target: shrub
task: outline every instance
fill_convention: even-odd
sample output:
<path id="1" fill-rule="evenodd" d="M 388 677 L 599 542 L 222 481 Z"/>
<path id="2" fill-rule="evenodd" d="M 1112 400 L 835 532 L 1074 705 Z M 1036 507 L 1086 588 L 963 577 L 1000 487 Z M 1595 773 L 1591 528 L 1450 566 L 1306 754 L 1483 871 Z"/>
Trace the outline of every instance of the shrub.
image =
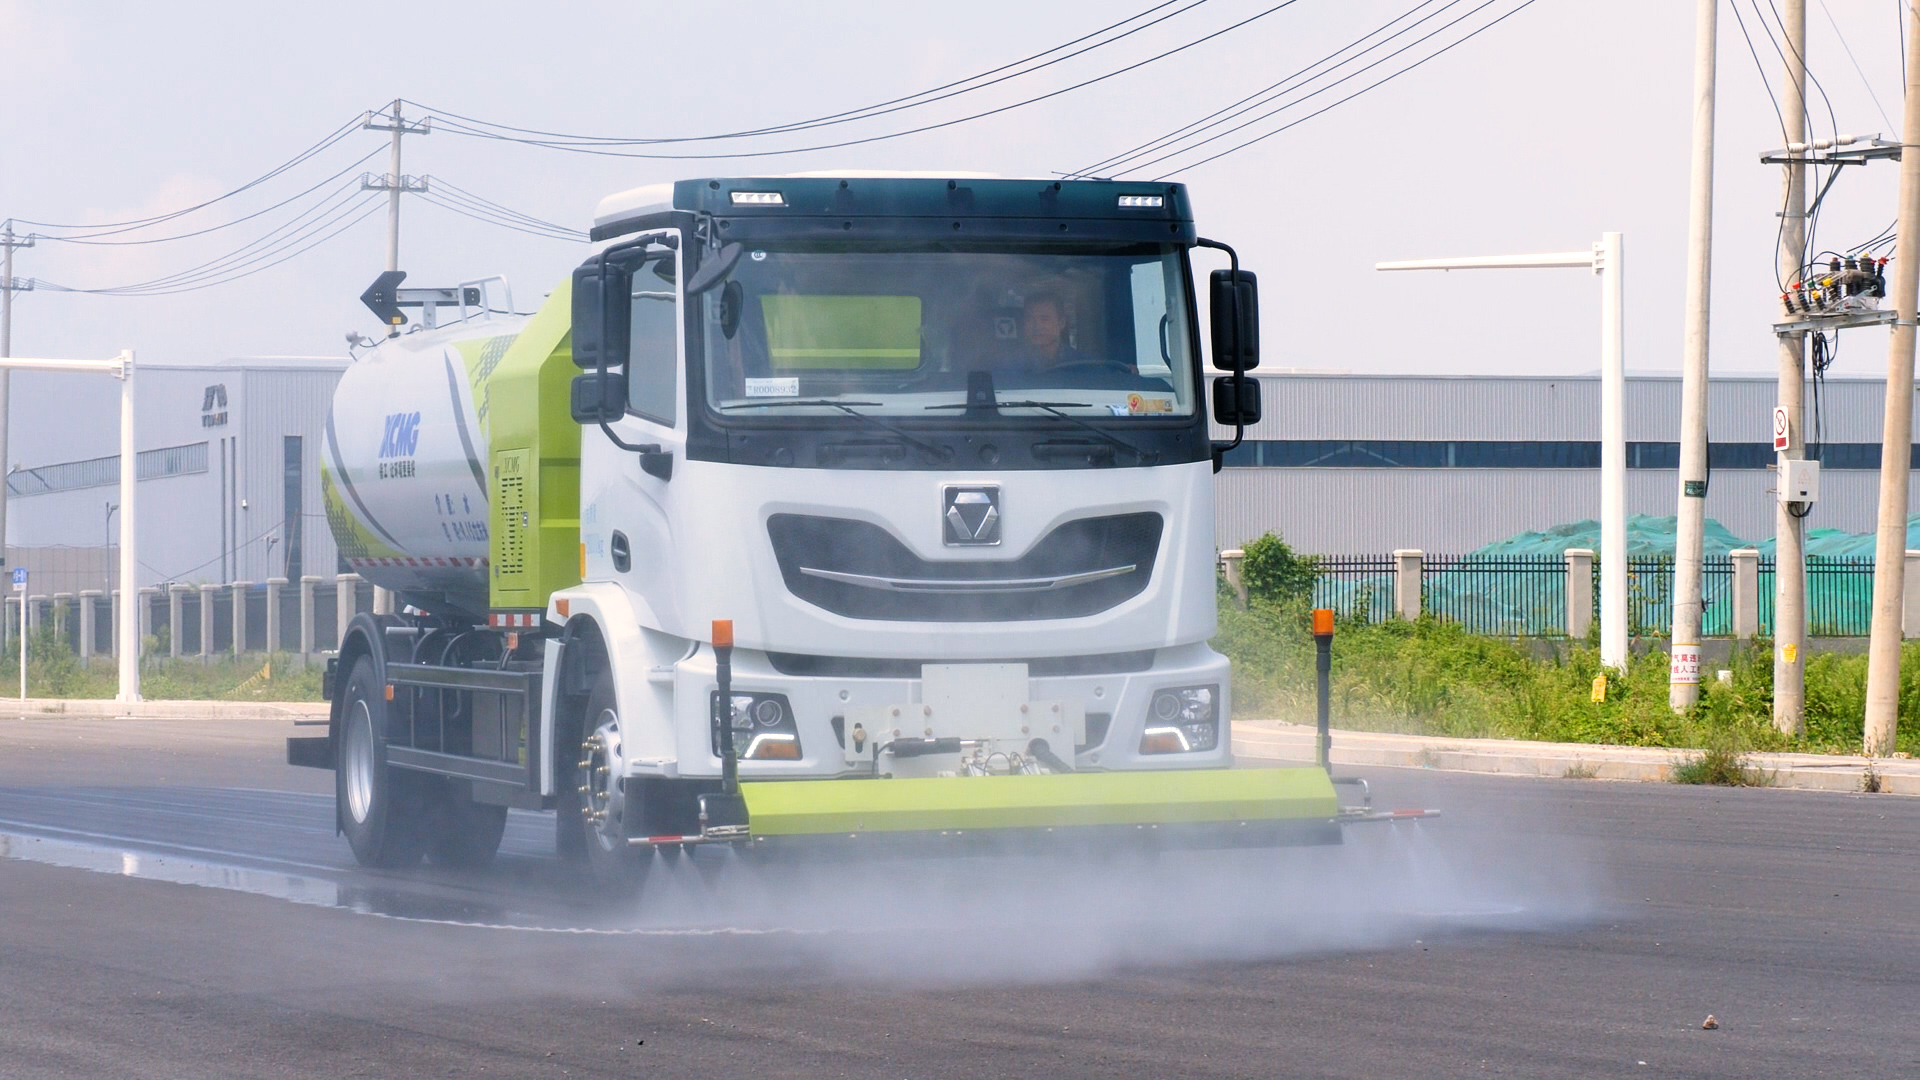
<path id="1" fill-rule="evenodd" d="M 1245 545 L 1241 572 L 1250 597 L 1280 603 L 1310 601 L 1314 584 L 1319 575 L 1318 559 L 1314 556 L 1298 554 L 1277 535 L 1270 532 Z"/>

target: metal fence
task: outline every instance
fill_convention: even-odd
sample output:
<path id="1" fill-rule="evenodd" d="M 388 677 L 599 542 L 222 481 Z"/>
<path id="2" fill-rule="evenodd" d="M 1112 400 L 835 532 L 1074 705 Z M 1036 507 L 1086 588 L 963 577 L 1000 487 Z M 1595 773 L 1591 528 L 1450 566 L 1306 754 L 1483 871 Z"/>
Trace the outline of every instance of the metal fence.
<path id="1" fill-rule="evenodd" d="M 1567 567 L 1564 557 L 1551 555 L 1491 556 L 1425 554 L 1422 561 L 1421 610 L 1477 633 L 1502 636 L 1560 636 L 1566 632 Z M 1820 637 L 1868 635 L 1871 618 L 1873 558 L 1809 558 L 1807 565 L 1808 633 Z M 1318 558 L 1320 575 L 1313 588 L 1313 605 L 1335 609 L 1342 617 L 1378 622 L 1393 618 L 1396 560 L 1390 555 L 1331 555 Z M 1665 555 L 1629 558 L 1628 602 L 1630 630 L 1634 636 L 1664 636 L 1671 631 L 1673 611 L 1673 560 Z M 1703 637 L 1732 635 L 1735 582 L 1733 560 L 1723 555 L 1703 560 Z M 1756 603 L 1759 634 L 1770 637 L 1774 627 L 1775 564 L 1772 558 L 1759 558 Z M 1598 559 L 1593 574 L 1593 613 L 1600 614 Z"/>
<path id="2" fill-rule="evenodd" d="M 1395 559 L 1390 555 L 1334 555 L 1319 557 L 1317 561 L 1318 577 L 1313 588 L 1313 607 L 1334 609 L 1343 619 L 1360 618 L 1372 623 L 1393 619 Z"/>
<path id="3" fill-rule="evenodd" d="M 1566 633 L 1566 565 L 1564 557 L 1536 555 L 1508 556 L 1470 556 L 1428 554 L 1422 565 L 1422 610 L 1440 619 L 1458 623 L 1472 633 L 1506 636 L 1552 636 Z"/>

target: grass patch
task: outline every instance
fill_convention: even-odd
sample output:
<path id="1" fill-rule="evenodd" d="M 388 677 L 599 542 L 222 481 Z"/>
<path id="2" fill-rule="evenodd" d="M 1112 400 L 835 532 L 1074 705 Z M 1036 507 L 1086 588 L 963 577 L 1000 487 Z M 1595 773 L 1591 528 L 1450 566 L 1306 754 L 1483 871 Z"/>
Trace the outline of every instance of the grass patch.
<path id="1" fill-rule="evenodd" d="M 164 650 L 150 637 L 141 667 L 141 696 L 150 700 L 293 701 L 320 701 L 324 660 L 311 662 L 302 669 L 288 656 L 249 655 L 238 659 L 228 655 L 203 662 L 196 657 L 175 659 L 152 654 Z M 28 696 L 33 698 L 112 699 L 118 690 L 117 661 L 108 656 L 97 656 L 86 666 L 49 627 L 29 641 Z M 19 660 L 17 648 L 0 660 L 0 692 L 19 686 Z"/>
<path id="2" fill-rule="evenodd" d="M 1765 773 L 1749 765 L 1745 754 L 1727 742 L 1722 741 L 1708 747 L 1698 755 L 1692 756 L 1674 766 L 1671 775 L 1672 782 L 1683 784 L 1735 786 L 1768 786 L 1770 779 Z"/>
<path id="3" fill-rule="evenodd" d="M 1560 640 L 1552 656 L 1537 656 L 1523 643 L 1471 634 L 1458 625 L 1429 618 L 1373 624 L 1341 620 L 1334 640 L 1330 703 L 1334 725 L 1351 729 L 1456 737 L 1480 737 L 1701 749 L 1723 744 L 1740 752 L 1787 750 L 1857 754 L 1863 739 L 1865 655 L 1817 654 L 1807 663 L 1807 735 L 1795 739 L 1772 728 L 1772 662 L 1770 641 L 1734 650 L 1729 682 L 1704 682 L 1698 705 L 1678 715 L 1669 706 L 1668 663 L 1664 648 L 1631 659 L 1627 673 L 1610 673 L 1606 701 L 1591 701 L 1592 682 L 1602 671 L 1595 643 Z M 1313 716 L 1315 687 L 1307 602 L 1297 597 L 1254 597 L 1244 611 L 1223 594 L 1214 646 L 1234 661 L 1233 708 L 1237 716 L 1305 721 Z M 1920 641 L 1905 646 L 1897 749 L 1920 754 Z"/>

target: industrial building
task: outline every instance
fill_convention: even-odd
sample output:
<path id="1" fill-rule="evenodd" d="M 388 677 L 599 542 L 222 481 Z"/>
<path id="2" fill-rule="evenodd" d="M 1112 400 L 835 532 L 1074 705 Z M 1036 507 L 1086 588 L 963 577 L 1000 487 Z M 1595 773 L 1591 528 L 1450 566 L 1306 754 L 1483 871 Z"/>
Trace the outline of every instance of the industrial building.
<path id="1" fill-rule="evenodd" d="M 1600 517 L 1600 380 L 1595 376 L 1459 376 L 1262 373 L 1264 416 L 1220 473 L 1217 484 L 1217 539 L 1223 549 L 1238 546 L 1271 530 L 1310 553 L 1385 553 L 1399 548 L 1460 554 L 1516 534 Z M 1712 378 L 1709 394 L 1710 483 L 1706 513 L 1740 538 L 1758 542 L 1774 536 L 1775 507 L 1771 419 L 1777 395 L 1773 376 L 1739 375 Z M 1820 500 L 1806 520 L 1807 528 L 1872 532 L 1877 510 L 1884 381 L 1831 378 L 1809 390 L 1807 427 L 1822 465 Z M 1678 375 L 1628 377 L 1625 392 L 1628 513 L 1670 517 L 1676 512 L 1681 383 Z"/>
<path id="2" fill-rule="evenodd" d="M 1384 553 L 1402 547 L 1459 554 L 1518 533 L 1599 517 L 1599 384 L 1597 377 L 1366 375 L 1261 372 L 1265 415 L 1217 478 L 1217 535 L 1223 549 L 1275 530 L 1302 551 L 1318 553 Z M 245 358 L 201 366 L 147 366 L 138 372 L 141 587 L 325 577 L 342 570 L 321 503 L 319 469 L 328 407 L 344 358 Z M 34 383 L 16 376 L 8 517 L 9 563 L 28 566 L 36 595 L 115 589 L 118 482 L 117 387 L 98 377 L 39 375 Z M 1740 538 L 1759 541 L 1774 534 L 1771 419 L 1776 385 L 1770 376 L 1722 376 L 1711 381 L 1709 425 L 1712 469 L 1707 514 Z M 1876 512 L 1883 382 L 1829 378 L 1808 401 L 1819 408 L 1821 498 L 1807 522 L 1809 528 L 1870 532 Z M 1677 375 L 1627 379 L 1628 513 L 1670 516 L 1675 510 L 1680 394 Z"/>
<path id="3" fill-rule="evenodd" d="M 204 366 L 141 366 L 136 373 L 137 539 L 141 588 L 171 583 L 222 583 L 336 574 L 339 561 L 321 501 L 320 466 L 326 415 L 346 358 L 241 358 Z M 29 569 L 31 592 L 42 595 L 116 589 L 119 483 L 118 384 L 96 376 L 37 373 L 14 380 L 7 522 L 8 565 Z"/>

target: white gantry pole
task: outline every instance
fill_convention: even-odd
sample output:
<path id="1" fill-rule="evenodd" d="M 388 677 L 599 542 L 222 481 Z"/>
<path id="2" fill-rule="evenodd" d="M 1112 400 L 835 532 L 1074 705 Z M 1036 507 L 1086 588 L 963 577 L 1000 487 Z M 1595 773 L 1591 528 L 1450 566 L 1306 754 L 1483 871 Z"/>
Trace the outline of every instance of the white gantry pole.
<path id="1" fill-rule="evenodd" d="M 137 601 L 137 559 L 134 536 L 134 496 L 137 474 L 134 422 L 134 353 L 128 350 L 109 360 L 30 358 L 0 358 L 0 368 L 112 374 L 122 381 L 121 408 L 120 475 L 121 503 L 119 511 L 121 548 L 120 563 L 122 616 L 120 622 L 119 689 L 116 700 L 123 703 L 139 702 L 138 647 L 138 620 L 133 606 Z M 25 605 L 23 601 L 22 612 L 24 633 Z"/>
<path id="2" fill-rule="evenodd" d="M 1376 263 L 1376 271 L 1487 269 L 1586 268 L 1600 276 L 1602 288 L 1601 362 L 1602 388 L 1601 446 L 1601 663 L 1617 672 L 1626 670 L 1629 646 L 1625 492 L 1623 234 L 1609 231 L 1589 251 L 1402 261 Z"/>

